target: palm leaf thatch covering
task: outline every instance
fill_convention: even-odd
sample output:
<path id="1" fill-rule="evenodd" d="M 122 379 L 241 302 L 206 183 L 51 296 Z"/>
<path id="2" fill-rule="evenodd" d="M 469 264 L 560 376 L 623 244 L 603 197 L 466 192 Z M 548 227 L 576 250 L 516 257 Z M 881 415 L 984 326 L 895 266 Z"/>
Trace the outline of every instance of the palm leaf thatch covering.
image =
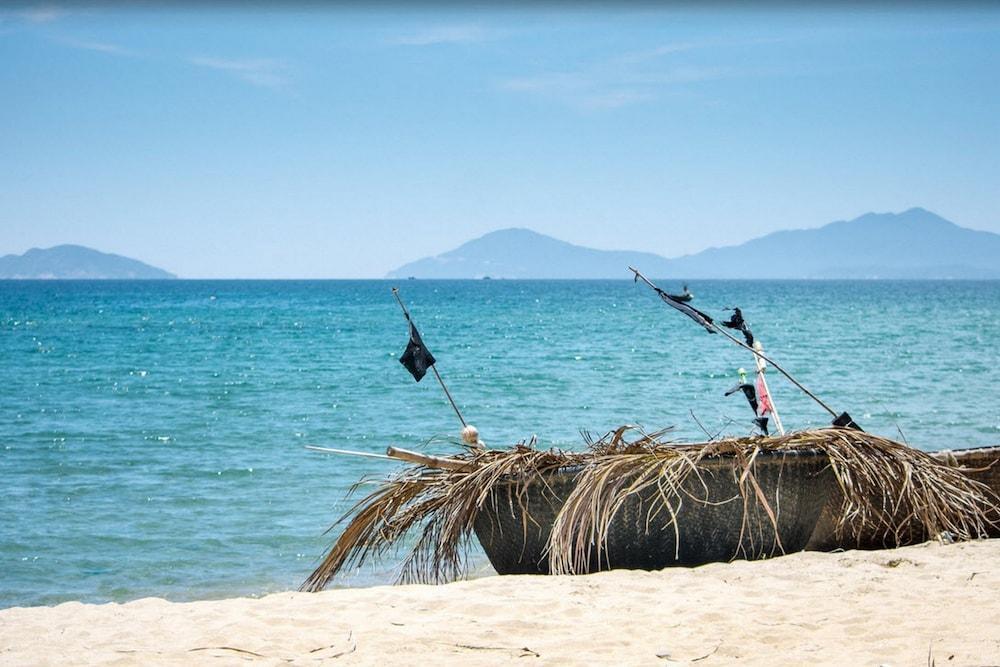
<path id="1" fill-rule="evenodd" d="M 468 450 L 456 458 L 467 464 L 458 471 L 409 466 L 358 502 L 336 525 L 347 525 L 302 590 L 321 591 L 338 572 L 383 556 L 412 532 L 417 540 L 403 559 L 400 582 L 441 582 L 457 578 L 465 572 L 465 555 L 475 532 L 498 572 L 582 573 L 612 567 L 659 567 L 743 558 L 760 558 L 798 550 L 825 540 L 835 547 L 864 536 L 902 543 L 948 533 L 956 540 L 986 536 L 1000 499 L 989 488 L 926 454 L 902 444 L 864 432 L 842 429 L 805 431 L 778 437 L 735 438 L 697 444 L 672 444 L 662 440 L 663 432 L 648 434 L 627 425 L 589 444 L 586 452 L 539 451 L 533 441 L 502 450 Z"/>
<path id="2" fill-rule="evenodd" d="M 937 536 L 958 540 L 994 536 L 1000 526 L 1000 497 L 987 478 L 974 474 L 977 469 L 951 464 L 937 454 L 924 453 L 894 442 L 894 448 L 885 451 L 891 458 L 889 465 L 894 474 L 890 479 L 881 479 L 881 470 L 872 466 L 878 459 L 872 451 L 857 463 L 868 464 L 859 468 L 841 461 L 841 469 L 850 477 L 837 473 L 842 485 L 831 496 L 807 546 L 811 550 L 827 551 L 839 548 L 879 549 L 918 543 Z M 953 508 L 959 510 L 965 519 L 957 523 L 947 514 Z"/>
<path id="3" fill-rule="evenodd" d="M 989 487 L 995 494 L 1000 495 L 1000 446 L 940 451 L 932 454 L 934 458 L 960 470 L 965 475 Z M 995 506 L 991 515 L 995 523 L 989 527 L 989 536 L 995 538 L 1000 537 L 1000 506 Z"/>

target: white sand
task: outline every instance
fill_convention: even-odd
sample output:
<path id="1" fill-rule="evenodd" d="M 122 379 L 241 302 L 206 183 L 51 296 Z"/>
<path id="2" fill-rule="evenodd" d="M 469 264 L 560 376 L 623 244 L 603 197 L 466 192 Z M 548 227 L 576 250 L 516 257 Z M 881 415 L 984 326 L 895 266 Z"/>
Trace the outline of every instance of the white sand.
<path id="1" fill-rule="evenodd" d="M 14 608 L 0 611 L 0 663 L 15 665 L 52 664 L 313 664 L 326 661 L 342 664 L 471 664 L 788 665 L 929 665 L 1000 665 L 1000 540 L 946 546 L 930 544 L 893 551 L 797 554 L 764 562 L 738 562 L 656 572 L 618 571 L 578 577 L 493 577 L 441 586 L 383 587 L 329 591 L 319 594 L 285 593 L 262 598 L 180 603 L 148 598 L 125 604 L 89 605 L 69 603 L 47 608 Z"/>

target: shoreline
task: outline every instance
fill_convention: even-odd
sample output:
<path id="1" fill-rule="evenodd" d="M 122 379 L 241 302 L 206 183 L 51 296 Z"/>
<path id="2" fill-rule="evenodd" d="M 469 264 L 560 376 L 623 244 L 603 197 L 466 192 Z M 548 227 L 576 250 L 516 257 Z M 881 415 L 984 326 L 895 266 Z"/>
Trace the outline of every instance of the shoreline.
<path id="1" fill-rule="evenodd" d="M 465 664 L 498 664 L 519 660 L 543 664 L 755 664 L 987 664 L 1000 662 L 1000 598 L 1000 539 L 948 545 L 934 543 L 883 551 L 802 552 L 765 561 L 721 563 L 651 572 L 622 570 L 579 576 L 493 576 L 441 585 L 381 586 L 179 603 L 156 598 L 98 605 L 70 602 L 51 607 L 14 607 L 0 610 L 0 664 L 98 663 L 131 664 L 186 664 L 211 658 L 220 665 L 250 660 L 262 664 L 294 664 L 331 660 L 347 664 L 451 662 Z"/>

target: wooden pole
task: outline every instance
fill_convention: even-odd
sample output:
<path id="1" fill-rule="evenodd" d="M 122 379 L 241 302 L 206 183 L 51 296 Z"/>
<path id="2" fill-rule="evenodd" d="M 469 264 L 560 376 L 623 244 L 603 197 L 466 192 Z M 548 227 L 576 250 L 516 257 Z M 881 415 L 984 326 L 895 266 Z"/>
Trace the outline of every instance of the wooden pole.
<path id="1" fill-rule="evenodd" d="M 444 392 L 453 409 L 460 420 L 464 430 L 467 426 L 467 423 L 456 404 L 437 369 L 435 364 L 431 365 L 431 369 Z"/>
<path id="2" fill-rule="evenodd" d="M 762 386 L 768 397 L 774 421 L 780 435 L 784 435 L 785 433 L 775 402 L 767 383 L 765 374 L 766 364 L 760 356 L 755 355 L 755 363 L 757 371 L 757 375 L 761 382 Z M 759 345 L 762 352 L 762 345 L 758 340 L 753 347 L 756 351 Z"/>
<path id="3" fill-rule="evenodd" d="M 386 451 L 387 456 L 393 458 L 430 467 L 454 471 L 463 471 L 470 470 L 473 466 L 468 462 L 442 457 L 424 454 L 389 446 Z"/>
<path id="4" fill-rule="evenodd" d="M 807 389 L 778 364 L 761 352 L 746 344 L 738 339 L 712 320 L 710 324 L 717 332 L 722 334 L 734 343 L 754 354 L 756 359 L 761 359 L 771 365 L 782 374 L 798 388 L 815 401 L 835 418 L 839 415 L 831 408 L 814 394 Z M 663 292 L 658 287 L 633 267 L 628 267 L 636 276 L 657 292 Z"/>
<path id="5" fill-rule="evenodd" d="M 836 418 L 838 414 L 824 402 L 806 388 L 779 365 L 761 352 L 739 340 L 723 328 L 713 321 L 712 326 L 719 332 L 741 347 L 753 353 L 755 357 L 768 363 L 781 373 L 798 388 L 811 398 L 829 413 Z"/>
<path id="6" fill-rule="evenodd" d="M 436 363 L 431 365 L 431 369 L 444 392 L 453 409 L 458 417 L 464 429 L 468 425 L 451 395 L 436 367 Z M 403 312 L 408 322 L 415 327 L 411 317 L 405 305 L 399 296 L 397 287 L 392 287 L 392 292 Z"/>

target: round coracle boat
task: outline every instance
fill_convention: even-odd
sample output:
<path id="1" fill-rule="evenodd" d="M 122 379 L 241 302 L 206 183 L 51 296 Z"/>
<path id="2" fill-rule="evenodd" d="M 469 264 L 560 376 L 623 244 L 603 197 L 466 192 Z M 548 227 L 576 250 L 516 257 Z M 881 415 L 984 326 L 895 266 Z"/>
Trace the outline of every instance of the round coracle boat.
<path id="1" fill-rule="evenodd" d="M 589 572 L 618 568 L 654 570 L 670 566 L 687 566 L 738 559 L 758 559 L 803 550 L 836 482 L 825 454 L 811 450 L 761 451 L 748 466 L 727 455 L 702 457 L 670 489 L 658 484 L 639 486 L 634 478 L 620 480 L 621 493 L 612 502 L 618 508 L 603 514 L 611 519 L 603 526 L 567 526 L 574 536 L 590 534 L 597 537 L 577 544 L 574 572 Z M 586 465 L 537 473 L 495 484 L 474 522 L 474 530 L 493 567 L 501 574 L 535 574 L 566 570 L 550 563 L 554 528 L 567 523 L 566 503 L 581 505 L 581 486 L 586 486 Z M 586 498 L 582 501 L 593 510 L 581 515 L 600 516 L 603 509 Z"/>
<path id="2" fill-rule="evenodd" d="M 358 566 L 418 530 L 419 536 L 400 569 L 400 581 L 427 582 L 451 581 L 465 573 L 464 549 L 473 533 L 499 574 L 576 574 L 616 568 L 651 569 L 776 556 L 808 548 L 826 550 L 896 546 L 932 538 L 950 541 L 996 536 L 1000 522 L 1000 452 L 995 448 L 929 454 L 883 437 L 851 429 L 820 429 L 767 438 L 748 437 L 689 444 L 666 443 L 649 434 L 629 441 L 622 435 L 634 427 L 624 426 L 578 452 L 536 449 L 531 441 L 500 450 L 476 449 L 461 458 L 448 459 L 409 452 L 419 465 L 401 471 L 363 499 L 348 514 L 349 521 L 321 563 L 302 586 L 304 590 L 321 590 L 342 568 Z"/>

